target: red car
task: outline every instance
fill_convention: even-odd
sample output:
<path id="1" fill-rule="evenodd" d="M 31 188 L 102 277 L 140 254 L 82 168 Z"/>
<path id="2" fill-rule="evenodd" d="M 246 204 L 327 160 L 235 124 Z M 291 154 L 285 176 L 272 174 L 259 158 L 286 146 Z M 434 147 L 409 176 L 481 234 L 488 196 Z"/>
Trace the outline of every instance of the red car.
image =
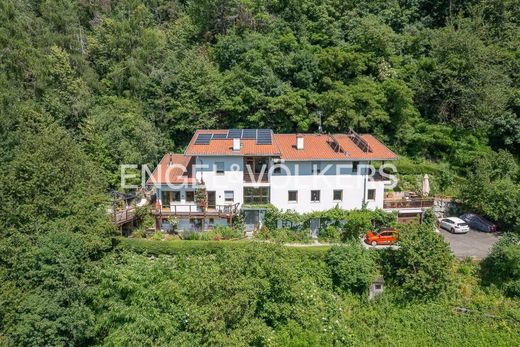
<path id="1" fill-rule="evenodd" d="M 365 242 L 373 246 L 380 245 L 390 245 L 394 244 L 398 241 L 399 235 L 399 231 L 394 228 L 383 228 L 377 233 L 370 231 L 365 235 Z"/>

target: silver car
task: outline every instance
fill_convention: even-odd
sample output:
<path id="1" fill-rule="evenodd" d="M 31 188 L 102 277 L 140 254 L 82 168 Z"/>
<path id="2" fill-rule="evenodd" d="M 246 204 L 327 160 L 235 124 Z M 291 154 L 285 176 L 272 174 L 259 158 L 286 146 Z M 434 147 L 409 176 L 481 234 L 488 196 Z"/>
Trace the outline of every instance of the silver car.
<path id="1" fill-rule="evenodd" d="M 466 233 L 469 231 L 469 227 L 467 223 L 463 220 L 457 217 L 448 217 L 450 218 L 445 218 L 441 219 L 440 223 L 440 227 L 452 233 L 457 234 L 461 234 Z"/>

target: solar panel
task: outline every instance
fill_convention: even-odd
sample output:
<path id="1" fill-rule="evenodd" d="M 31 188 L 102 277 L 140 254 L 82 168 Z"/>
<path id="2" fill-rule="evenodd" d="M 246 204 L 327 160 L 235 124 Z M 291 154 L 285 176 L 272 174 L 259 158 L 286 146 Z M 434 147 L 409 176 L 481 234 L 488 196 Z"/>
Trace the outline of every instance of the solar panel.
<path id="1" fill-rule="evenodd" d="M 204 145 L 209 144 L 212 137 L 212 134 L 199 134 L 195 142 L 195 144 L 200 144 Z"/>
<path id="2" fill-rule="evenodd" d="M 368 152 L 372 152 L 372 150 L 367 142 L 357 133 L 353 130 L 351 128 L 348 134 L 347 134 L 352 141 L 364 152 L 366 153 Z"/>
<path id="3" fill-rule="evenodd" d="M 258 129 L 257 134 L 257 139 L 256 143 L 260 145 L 263 144 L 272 144 L 272 131 L 269 129 Z"/>
<path id="4" fill-rule="evenodd" d="M 257 137 L 257 129 L 244 129 L 242 134 L 242 138 L 245 139 L 256 139 Z"/>
<path id="5" fill-rule="evenodd" d="M 215 139 L 225 139 L 227 138 L 227 134 L 223 133 L 215 133 L 212 138 Z"/>
<path id="6" fill-rule="evenodd" d="M 241 138 L 242 134 L 242 129 L 229 129 L 228 132 L 228 138 Z"/>

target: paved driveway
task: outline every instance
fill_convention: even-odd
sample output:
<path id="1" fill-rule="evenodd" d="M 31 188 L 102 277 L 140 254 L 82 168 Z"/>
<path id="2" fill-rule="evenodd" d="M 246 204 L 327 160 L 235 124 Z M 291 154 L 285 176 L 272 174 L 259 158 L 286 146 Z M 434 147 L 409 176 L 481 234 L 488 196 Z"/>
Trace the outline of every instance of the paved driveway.
<path id="1" fill-rule="evenodd" d="M 450 244 L 450 247 L 455 256 L 459 258 L 470 257 L 481 259 L 486 257 L 494 243 L 498 240 L 499 236 L 497 233 L 488 233 L 471 230 L 466 234 L 453 234 L 443 229 L 439 229 L 440 233 L 444 236 L 445 240 Z"/>

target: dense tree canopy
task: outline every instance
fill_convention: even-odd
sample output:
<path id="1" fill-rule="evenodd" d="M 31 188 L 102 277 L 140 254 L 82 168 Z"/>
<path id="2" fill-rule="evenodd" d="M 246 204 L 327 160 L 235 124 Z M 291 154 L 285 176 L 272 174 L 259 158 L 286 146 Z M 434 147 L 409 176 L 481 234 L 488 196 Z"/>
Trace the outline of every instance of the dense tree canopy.
<path id="1" fill-rule="evenodd" d="M 327 133 L 351 129 L 373 133 L 408 160 L 429 161 L 415 170 L 438 168 L 441 189 L 459 184 L 454 178 L 465 179 L 461 196 L 471 208 L 502 221 L 504 227 L 518 227 L 520 203 L 518 160 L 520 153 L 520 6 L 519 0 L 464 1 L 460 0 L 366 1 L 125 0 L 59 1 L 0 0 L 0 285 L 0 340 L 8 345 L 174 344 L 241 345 L 309 345 L 381 343 L 366 324 L 395 326 L 378 318 L 389 313 L 388 304 L 367 309 L 343 289 L 362 292 L 372 277 L 372 260 L 362 249 L 347 255 L 336 249 L 327 262 L 310 258 L 289 260 L 283 250 L 265 249 L 203 257 L 154 259 L 129 253 L 106 255 L 114 229 L 107 218 L 107 190 L 117 188 L 119 165 L 156 162 L 166 151 L 182 151 L 197 128 L 269 127 L 278 132 L 316 131 L 321 123 Z M 399 270 L 388 273 L 390 281 L 421 298 L 436 290 L 444 290 L 448 274 L 439 267 L 452 264 L 444 244 L 432 233 L 422 240 L 412 233 L 395 262 Z M 397 310 L 395 321 L 402 321 L 400 314 L 424 320 L 427 329 L 411 331 L 432 344 L 450 344 L 449 336 L 458 334 L 465 339 L 474 331 L 474 325 L 463 325 L 453 311 L 435 306 L 416 306 L 419 313 Z M 350 277 L 340 266 L 351 258 L 363 261 L 361 278 Z M 516 326 L 505 329 L 487 323 L 483 328 L 515 341 Z M 361 211 L 351 235 L 358 235 L 368 222 Z M 442 329 L 429 325 L 433 310 L 438 320 L 453 319 Z M 408 271 L 416 256 L 420 271 Z M 474 334 L 470 344 L 481 342 Z M 238 268 L 240 261 L 252 266 Z M 383 344 L 400 344 L 387 339 Z"/>

